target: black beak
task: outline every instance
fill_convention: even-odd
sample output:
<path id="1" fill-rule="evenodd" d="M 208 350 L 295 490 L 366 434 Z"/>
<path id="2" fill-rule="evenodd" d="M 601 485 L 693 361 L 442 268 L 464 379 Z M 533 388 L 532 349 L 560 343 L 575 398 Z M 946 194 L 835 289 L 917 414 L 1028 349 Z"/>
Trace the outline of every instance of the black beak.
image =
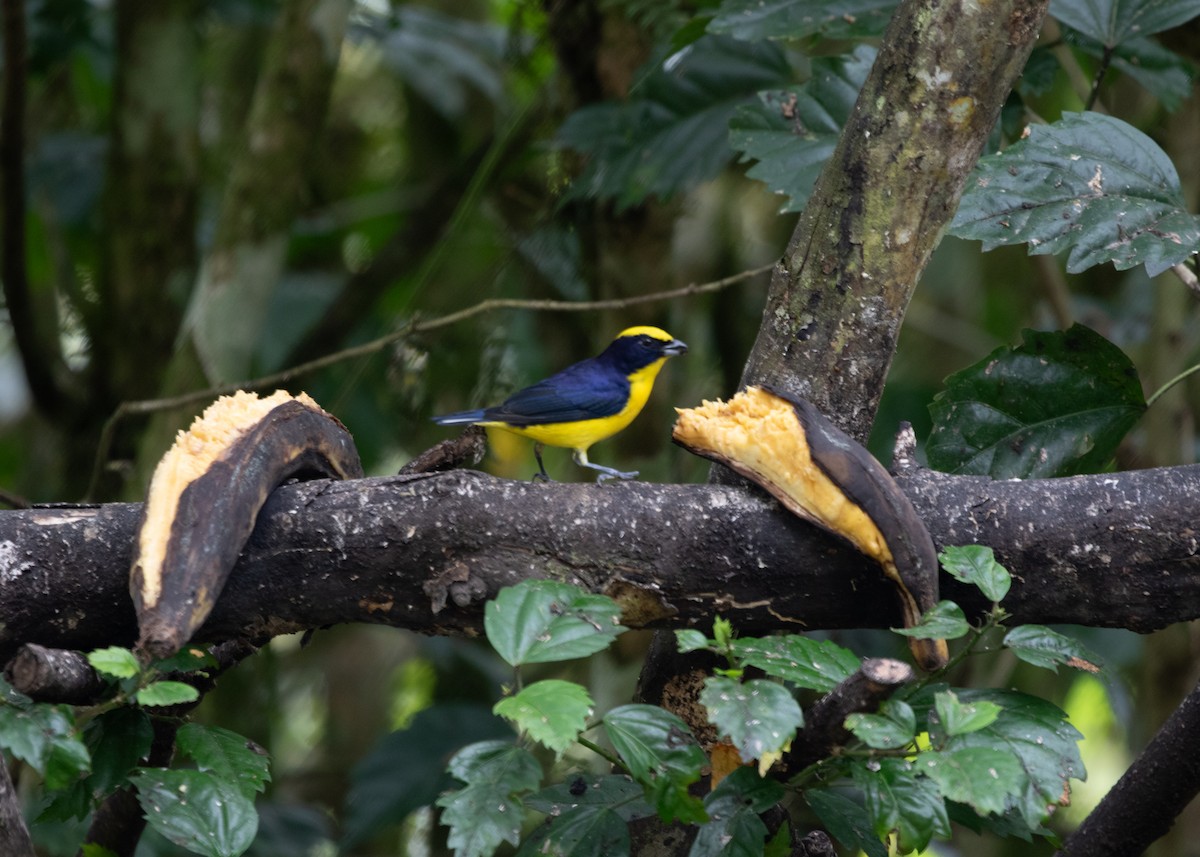
<path id="1" fill-rule="evenodd" d="M 661 350 L 663 354 L 670 356 L 685 354 L 688 350 L 688 346 L 682 341 L 677 339 L 673 339 L 664 345 Z"/>

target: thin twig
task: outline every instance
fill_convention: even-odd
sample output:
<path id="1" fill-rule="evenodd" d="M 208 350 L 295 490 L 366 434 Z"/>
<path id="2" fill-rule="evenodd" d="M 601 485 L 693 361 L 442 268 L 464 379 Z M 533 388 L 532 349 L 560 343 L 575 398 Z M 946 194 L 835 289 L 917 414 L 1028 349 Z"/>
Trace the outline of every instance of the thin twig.
<path id="1" fill-rule="evenodd" d="M 1099 91 L 1114 54 L 1114 47 L 1105 45 L 1100 63 L 1093 81 L 1085 106 L 1085 110 L 1091 111 L 1096 103 L 1098 98 Z"/>
<path id="2" fill-rule="evenodd" d="M 1178 262 L 1170 268 L 1171 272 L 1192 291 L 1195 296 L 1200 297 L 1200 278 L 1198 278 L 1196 272 L 1183 262 Z"/>
<path id="3" fill-rule="evenodd" d="M 103 473 L 117 425 L 126 417 L 149 414 L 183 407 L 241 390 L 256 390 L 283 385 L 299 377 L 338 363 L 373 354 L 405 338 L 449 326 L 481 314 L 502 310 L 519 310 L 549 312 L 580 312 L 621 309 L 636 305 L 715 292 L 771 270 L 776 263 L 768 264 L 717 280 L 648 294 L 616 299 L 581 301 L 507 299 L 486 299 L 464 309 L 424 321 L 410 320 L 397 330 L 360 345 L 338 351 L 259 378 L 229 383 L 166 398 L 123 402 L 114 411 L 102 428 L 86 498 L 92 497 Z"/>
<path id="4" fill-rule="evenodd" d="M 1200 370 L 1200 364 L 1196 364 L 1181 372 L 1166 382 L 1146 400 L 1146 404 L 1147 408 L 1151 407 L 1159 398 L 1171 388 L 1191 375 Z"/>

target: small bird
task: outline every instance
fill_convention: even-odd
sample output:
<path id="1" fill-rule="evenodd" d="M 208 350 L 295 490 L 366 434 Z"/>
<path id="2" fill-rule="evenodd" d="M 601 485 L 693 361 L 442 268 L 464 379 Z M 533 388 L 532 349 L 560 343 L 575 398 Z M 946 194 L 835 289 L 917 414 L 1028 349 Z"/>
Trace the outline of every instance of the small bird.
<path id="1" fill-rule="evenodd" d="M 633 479 L 638 471 L 625 472 L 588 461 L 588 447 L 626 428 L 644 407 L 658 373 L 669 356 L 687 353 L 687 345 L 658 327 L 638 326 L 623 330 L 601 354 L 572 365 L 550 377 L 517 392 L 497 406 L 433 417 L 438 425 L 477 425 L 500 428 L 534 440 L 534 452 L 540 471 L 533 479 L 551 481 L 540 456 L 545 445 L 570 448 L 576 464 L 598 471 L 597 483 L 612 478 Z"/>

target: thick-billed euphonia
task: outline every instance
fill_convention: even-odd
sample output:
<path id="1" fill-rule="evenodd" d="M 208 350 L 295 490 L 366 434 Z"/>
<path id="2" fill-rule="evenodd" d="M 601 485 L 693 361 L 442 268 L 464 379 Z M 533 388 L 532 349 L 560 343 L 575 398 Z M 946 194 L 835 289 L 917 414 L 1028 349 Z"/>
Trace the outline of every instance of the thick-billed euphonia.
<path id="1" fill-rule="evenodd" d="M 599 472 L 598 483 L 610 478 L 633 479 L 637 471 L 624 472 L 588 461 L 588 447 L 626 428 L 644 407 L 658 373 L 668 357 L 687 352 L 687 345 L 658 327 L 638 326 L 623 330 L 601 354 L 572 365 L 542 381 L 518 391 L 498 406 L 433 417 L 438 425 L 477 425 L 500 428 L 532 439 L 539 472 L 534 478 L 549 481 L 540 453 L 545 445 L 571 449 L 575 463 Z"/>

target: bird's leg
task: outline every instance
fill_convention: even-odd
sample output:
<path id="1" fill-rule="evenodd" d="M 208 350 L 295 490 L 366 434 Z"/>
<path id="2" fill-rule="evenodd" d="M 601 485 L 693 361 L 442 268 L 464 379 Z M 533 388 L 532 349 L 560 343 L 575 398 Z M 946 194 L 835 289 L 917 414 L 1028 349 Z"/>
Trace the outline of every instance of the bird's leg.
<path id="1" fill-rule="evenodd" d="M 597 482 L 601 483 L 608 479 L 615 478 L 626 480 L 633 479 L 638 476 L 638 471 L 623 471 L 590 462 L 584 449 L 575 449 L 573 453 L 573 460 L 580 466 L 599 471 Z"/>
<path id="2" fill-rule="evenodd" d="M 539 442 L 535 442 L 534 447 L 534 455 L 539 467 L 539 472 L 532 477 L 532 481 L 537 482 L 541 481 L 546 482 L 551 482 L 555 481 L 547 474 L 542 458 L 542 452 L 544 445 Z"/>

